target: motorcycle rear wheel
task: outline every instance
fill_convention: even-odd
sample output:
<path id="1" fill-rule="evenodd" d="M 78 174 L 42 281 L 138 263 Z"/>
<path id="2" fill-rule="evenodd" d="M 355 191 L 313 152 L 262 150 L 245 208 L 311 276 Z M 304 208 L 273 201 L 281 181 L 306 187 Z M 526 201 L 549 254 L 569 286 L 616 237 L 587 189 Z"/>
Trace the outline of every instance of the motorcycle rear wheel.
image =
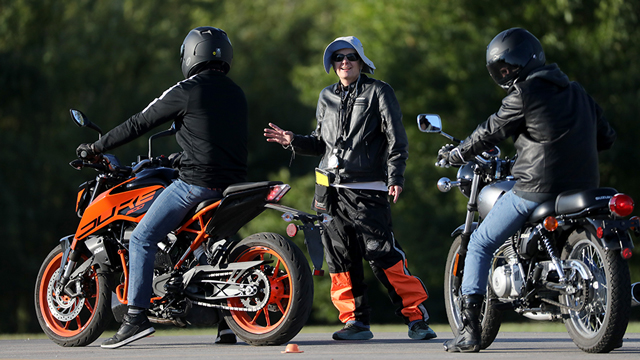
<path id="1" fill-rule="evenodd" d="M 297 335 L 306 323 L 311 311 L 313 300 L 313 281 L 309 266 L 305 256 L 299 248 L 289 240 L 278 234 L 272 233 L 258 233 L 250 236 L 237 243 L 231 252 L 229 259 L 233 262 L 238 262 L 258 260 L 268 260 L 272 262 L 262 265 L 259 269 L 268 279 L 270 290 L 262 293 L 269 293 L 269 299 L 259 299 L 260 293 L 253 298 L 247 299 L 230 299 L 227 304 L 232 307 L 243 307 L 245 303 L 266 303 L 261 309 L 255 312 L 241 311 L 227 311 L 225 318 L 228 325 L 240 339 L 252 345 L 279 345 L 287 342 Z M 264 280 L 256 285 L 264 286 Z"/>
<path id="2" fill-rule="evenodd" d="M 627 262 L 621 257 L 619 250 L 606 251 L 600 244 L 600 240 L 587 230 L 579 228 L 570 235 L 562 252 L 561 259 L 579 259 L 586 264 L 594 278 L 589 286 L 587 303 L 583 310 L 577 311 L 563 309 L 564 324 L 570 336 L 576 345 L 585 352 L 594 353 L 604 353 L 609 352 L 620 345 L 628 324 L 631 305 L 630 282 L 630 275 Z M 577 296 L 560 296 L 560 302 L 572 306 L 578 305 L 582 299 Z"/>
<path id="3" fill-rule="evenodd" d="M 455 283 L 454 268 L 456 256 L 460 250 L 461 242 L 461 237 L 457 236 L 451 246 L 446 260 L 444 283 L 445 305 L 448 320 L 454 336 L 457 336 L 462 328 L 461 303 L 460 289 L 456 287 Z M 495 296 L 490 285 L 487 285 L 487 291 L 480 315 L 480 319 L 482 331 L 481 336 L 481 349 L 485 349 L 489 347 L 495 339 L 499 331 L 502 321 L 502 313 L 489 305 L 489 299 Z M 461 263 L 460 266 L 465 266 Z"/>
<path id="4" fill-rule="evenodd" d="M 39 271 L 36 282 L 34 295 L 36 315 L 41 327 L 45 333 L 52 341 L 61 346 L 68 347 L 86 346 L 96 340 L 103 332 L 111 320 L 110 305 L 110 298 L 111 294 L 106 277 L 90 269 L 86 273 L 82 286 L 85 297 L 70 297 L 65 294 L 59 294 L 56 290 L 56 280 L 60 271 L 60 266 L 63 255 L 61 246 L 57 246 L 48 254 Z"/>

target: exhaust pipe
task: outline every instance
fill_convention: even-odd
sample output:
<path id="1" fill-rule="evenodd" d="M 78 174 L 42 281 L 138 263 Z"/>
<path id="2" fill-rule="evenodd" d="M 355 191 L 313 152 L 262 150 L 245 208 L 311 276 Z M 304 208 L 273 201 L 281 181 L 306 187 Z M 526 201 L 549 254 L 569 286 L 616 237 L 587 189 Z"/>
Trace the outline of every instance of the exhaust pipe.
<path id="1" fill-rule="evenodd" d="M 636 282 L 631 285 L 631 292 L 632 300 L 631 305 L 634 306 L 640 306 L 640 282 Z"/>

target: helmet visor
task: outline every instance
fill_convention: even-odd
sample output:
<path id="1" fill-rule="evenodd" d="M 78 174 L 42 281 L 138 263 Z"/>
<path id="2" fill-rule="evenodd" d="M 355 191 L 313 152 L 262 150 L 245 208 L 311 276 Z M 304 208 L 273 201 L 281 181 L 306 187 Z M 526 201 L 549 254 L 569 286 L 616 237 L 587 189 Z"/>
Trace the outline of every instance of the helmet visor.
<path id="1" fill-rule="evenodd" d="M 518 74 L 522 68 L 521 66 L 511 64 L 502 59 L 501 59 L 486 65 L 491 76 L 495 82 L 499 85 L 505 85 L 517 78 Z"/>

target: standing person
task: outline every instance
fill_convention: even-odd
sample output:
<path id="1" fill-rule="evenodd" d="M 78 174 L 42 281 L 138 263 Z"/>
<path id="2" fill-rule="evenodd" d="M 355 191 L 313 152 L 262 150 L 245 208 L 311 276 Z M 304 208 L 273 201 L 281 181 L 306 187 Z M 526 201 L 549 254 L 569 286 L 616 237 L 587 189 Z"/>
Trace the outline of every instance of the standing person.
<path id="1" fill-rule="evenodd" d="M 317 127 L 311 135 L 305 136 L 282 130 L 273 123 L 264 131 L 268 141 L 278 143 L 298 154 L 322 156 L 316 175 L 317 181 L 313 207 L 316 211 L 329 214 L 334 218 L 327 226 L 322 237 L 331 278 L 331 300 L 340 313 L 339 319 L 346 325 L 332 335 L 334 340 L 367 340 L 373 337 L 370 327 L 370 309 L 367 298 L 362 259 L 368 261 L 376 276 L 386 288 L 393 303 L 409 327 L 408 336 L 414 339 L 429 339 L 437 337 L 427 323 L 429 316 L 423 303 L 429 296 L 421 280 L 408 272 L 406 256 L 393 234 L 390 207 L 387 195 L 392 196 L 395 204 L 403 188 L 405 165 L 408 154 L 408 141 L 402 122 L 401 110 L 392 88 L 387 83 L 367 77 L 364 73 L 374 74 L 375 65 L 365 55 L 361 42 L 352 36 L 338 38 L 326 47 L 323 58 L 325 70 L 329 75 L 331 66 L 340 80 L 321 91 L 316 111 Z"/>
<path id="2" fill-rule="evenodd" d="M 222 197 L 223 190 L 231 184 L 246 181 L 247 174 L 248 108 L 244 92 L 227 76 L 233 56 L 232 46 L 225 31 L 212 27 L 199 27 L 190 31 L 184 40 L 180 52 L 180 62 L 185 79 L 167 90 L 144 109 L 103 136 L 96 143 L 80 145 L 77 150 L 79 157 L 84 151 L 89 158 L 131 141 L 158 125 L 173 120 L 176 126 L 176 141 L 183 150 L 180 160 L 179 178 L 162 192 L 132 233 L 129 248 L 129 271 L 128 312 L 116 334 L 102 343 L 102 348 L 117 348 L 149 335 L 155 332 L 144 311 L 149 308 L 152 291 L 153 269 L 158 242 L 178 226 L 189 210 L 203 200 Z M 235 336 L 222 320 L 216 342 L 235 343 Z M 202 256 L 203 250 L 194 252 L 197 257 Z"/>
<path id="3" fill-rule="evenodd" d="M 446 159 L 452 164 L 461 164 L 497 144 L 508 137 L 513 137 L 518 156 L 511 172 L 517 180 L 513 189 L 501 197 L 477 229 L 472 233 L 464 266 L 463 280 L 461 284 L 463 329 L 456 338 L 444 343 L 445 350 L 455 352 L 478 352 L 480 348 L 481 331 L 479 316 L 486 291 L 492 253 L 519 229 L 538 205 L 567 190 L 596 188 L 599 184 L 598 151 L 610 148 L 617 136 L 602 115 L 602 110 L 577 82 L 571 82 L 556 64 L 545 65 L 545 55 L 538 39 L 526 30 L 514 27 L 498 34 L 488 45 L 486 54 L 487 68 L 493 80 L 508 92 L 500 108 L 483 123 L 459 146 L 448 145 L 439 151 L 439 159 Z"/>

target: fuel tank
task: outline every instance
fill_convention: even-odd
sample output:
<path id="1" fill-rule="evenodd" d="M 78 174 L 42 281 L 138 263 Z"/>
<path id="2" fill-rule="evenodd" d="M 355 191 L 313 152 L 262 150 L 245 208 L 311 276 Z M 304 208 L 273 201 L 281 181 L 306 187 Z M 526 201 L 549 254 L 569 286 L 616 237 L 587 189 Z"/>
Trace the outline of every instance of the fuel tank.
<path id="1" fill-rule="evenodd" d="M 499 181 L 489 185 L 485 186 L 480 192 L 478 196 L 478 213 L 480 218 L 484 219 L 492 208 L 498 199 L 505 193 L 512 189 L 516 182 L 515 180 L 505 180 L 503 181 Z"/>

